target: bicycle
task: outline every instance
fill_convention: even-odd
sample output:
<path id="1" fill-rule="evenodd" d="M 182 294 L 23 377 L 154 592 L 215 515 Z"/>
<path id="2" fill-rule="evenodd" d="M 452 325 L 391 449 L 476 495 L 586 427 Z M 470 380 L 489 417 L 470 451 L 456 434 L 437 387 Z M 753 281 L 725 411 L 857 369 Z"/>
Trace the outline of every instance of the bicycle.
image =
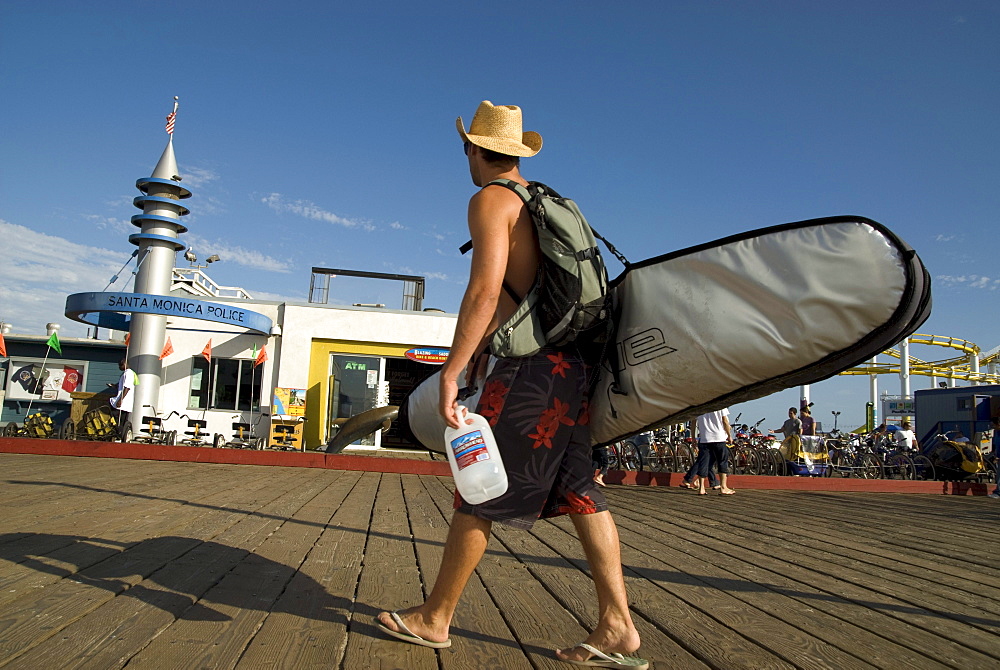
<path id="1" fill-rule="evenodd" d="M 297 424 L 304 423 L 308 418 L 304 416 L 300 416 L 295 418 L 295 423 L 281 423 L 274 426 L 274 431 L 276 438 L 274 444 L 275 448 L 285 451 L 298 451 L 300 450 L 296 445 L 296 440 L 295 433 L 297 428 Z M 304 445 L 301 449 L 304 452 Z"/>
<path id="2" fill-rule="evenodd" d="M 650 471 L 661 472 L 670 472 L 675 471 L 675 453 L 665 429 L 658 429 L 654 432 L 650 442 L 647 455 L 645 459 L 645 463 Z"/>
<path id="3" fill-rule="evenodd" d="M 133 433 L 131 425 L 127 423 L 125 428 L 122 432 L 129 437 L 123 437 L 123 442 L 129 442 L 149 444 L 156 444 L 172 446 L 176 443 L 176 431 L 168 431 L 163 428 L 163 420 L 158 416 L 154 407 L 150 405 L 144 405 L 152 410 L 152 415 L 142 415 L 141 424 L 145 432 Z"/>
<path id="4" fill-rule="evenodd" d="M 65 440 L 112 441 L 118 438 L 118 425 L 115 410 L 108 405 L 85 411 L 79 422 L 75 422 L 70 418 L 66 419 L 60 428 L 59 437 Z"/>
<path id="5" fill-rule="evenodd" d="M 883 465 L 879 457 L 867 449 L 863 441 L 857 436 L 852 436 L 846 443 L 841 440 L 827 440 L 825 445 L 828 449 L 829 461 L 827 472 L 829 477 L 835 472 L 844 477 L 857 476 L 864 479 L 876 479 L 881 477 L 883 470 Z"/>
<path id="6" fill-rule="evenodd" d="M 209 435 L 207 432 L 203 432 L 207 426 L 207 421 L 203 419 L 192 419 L 187 415 L 173 410 L 167 419 L 174 415 L 187 420 L 187 425 L 191 430 L 183 432 L 187 437 L 183 437 L 177 440 L 177 444 L 184 446 L 192 446 L 197 447 L 210 446 L 213 444 L 208 440 Z"/>
<path id="7" fill-rule="evenodd" d="M 26 417 L 23 426 L 18 426 L 17 422 L 11 422 L 6 425 L 3 433 L 5 437 L 14 437 L 47 438 L 57 435 L 51 418 L 47 412 L 37 412 Z"/>
<path id="8" fill-rule="evenodd" d="M 269 416 L 269 414 L 263 413 L 259 413 L 257 420 L 252 424 L 248 422 L 236 422 L 232 423 L 232 428 L 234 432 L 233 439 L 227 442 L 222 434 L 215 434 L 212 445 L 216 448 L 228 447 L 226 448 L 243 448 L 255 450 L 261 450 L 265 448 L 267 440 L 264 437 L 255 435 L 256 430 L 263 416 Z M 241 418 L 241 414 L 235 414 L 232 418 Z"/>
<path id="9" fill-rule="evenodd" d="M 616 470 L 642 470 L 642 460 L 639 451 L 633 443 L 626 441 L 613 443 L 608 445 L 609 453 L 609 468 Z"/>

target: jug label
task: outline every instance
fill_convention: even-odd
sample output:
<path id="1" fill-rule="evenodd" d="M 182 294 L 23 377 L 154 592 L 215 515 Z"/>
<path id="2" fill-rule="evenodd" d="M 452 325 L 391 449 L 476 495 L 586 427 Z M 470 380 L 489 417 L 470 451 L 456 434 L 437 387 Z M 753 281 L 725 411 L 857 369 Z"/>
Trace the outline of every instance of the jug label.
<path id="1" fill-rule="evenodd" d="M 490 458 L 484 438 L 481 431 L 476 430 L 471 432 L 464 434 L 452 440 L 451 445 L 458 470 L 461 470 L 477 462 L 488 460 Z"/>

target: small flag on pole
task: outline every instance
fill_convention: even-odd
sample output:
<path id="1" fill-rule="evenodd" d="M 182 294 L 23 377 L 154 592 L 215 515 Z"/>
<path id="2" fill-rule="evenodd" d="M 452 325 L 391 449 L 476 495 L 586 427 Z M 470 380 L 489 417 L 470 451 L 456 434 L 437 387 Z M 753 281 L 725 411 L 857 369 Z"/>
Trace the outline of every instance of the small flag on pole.
<path id="1" fill-rule="evenodd" d="M 167 115 L 166 120 L 166 124 L 165 129 L 168 134 L 172 135 L 174 131 L 175 120 L 178 107 L 178 98 L 176 95 L 174 98 L 174 106 L 172 112 Z"/>
<path id="2" fill-rule="evenodd" d="M 0 333 L 0 356 L 7 357 L 6 345 L 1 331 Z"/>
<path id="3" fill-rule="evenodd" d="M 130 332 L 126 332 L 125 337 L 125 346 L 128 347 L 130 343 L 130 338 L 131 336 Z"/>
<path id="4" fill-rule="evenodd" d="M 158 360 L 162 360 L 174 352 L 173 346 L 169 336 L 168 335 L 166 342 L 160 355 Z"/>
<path id="5" fill-rule="evenodd" d="M 254 367 L 259 366 L 269 359 L 266 352 L 266 345 L 263 345 L 259 353 L 255 358 Z"/>
<path id="6" fill-rule="evenodd" d="M 55 350 L 61 355 L 62 353 L 61 349 L 61 345 L 59 341 L 57 333 L 53 332 L 49 339 L 47 340 L 46 344 L 50 347 Z"/>
<path id="7" fill-rule="evenodd" d="M 212 347 L 212 342 L 210 338 L 201 353 L 208 363 L 211 363 Z"/>

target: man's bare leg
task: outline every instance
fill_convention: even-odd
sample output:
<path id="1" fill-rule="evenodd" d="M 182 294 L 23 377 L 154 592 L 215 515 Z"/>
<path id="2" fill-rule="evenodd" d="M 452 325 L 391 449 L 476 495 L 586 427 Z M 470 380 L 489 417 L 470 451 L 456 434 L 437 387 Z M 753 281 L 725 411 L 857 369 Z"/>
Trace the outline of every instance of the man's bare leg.
<path id="1" fill-rule="evenodd" d="M 448 639 L 450 624 L 459 599 L 470 577 L 484 554 L 488 541 L 492 522 L 456 511 L 453 515 L 438 575 L 431 593 L 422 605 L 397 612 L 410 631 L 427 640 L 442 642 Z M 379 622 L 394 631 L 399 627 L 393 622 L 388 612 L 383 612 L 378 615 Z"/>
<path id="2" fill-rule="evenodd" d="M 631 618 L 622 571 L 619 537 L 616 526 L 610 512 L 606 511 L 594 514 L 574 514 L 570 515 L 584 549 L 597 592 L 599 612 L 598 625 L 585 642 L 606 653 L 630 654 L 640 647 L 640 638 Z M 557 650 L 557 657 L 563 660 L 585 660 L 592 655 L 583 648 L 573 647 Z"/>

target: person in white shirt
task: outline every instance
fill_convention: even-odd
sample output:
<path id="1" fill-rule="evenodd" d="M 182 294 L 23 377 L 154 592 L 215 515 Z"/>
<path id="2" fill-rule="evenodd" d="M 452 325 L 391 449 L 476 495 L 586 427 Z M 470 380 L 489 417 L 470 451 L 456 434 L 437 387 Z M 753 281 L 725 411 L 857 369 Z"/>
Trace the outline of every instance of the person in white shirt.
<path id="1" fill-rule="evenodd" d="M 117 385 L 116 395 L 110 401 L 111 406 L 119 411 L 118 423 L 119 435 L 124 440 L 127 430 L 126 426 L 130 421 L 130 416 L 133 410 L 134 398 L 134 390 L 136 383 L 136 375 L 127 365 L 127 360 L 123 358 L 119 364 L 119 368 L 122 372 Z"/>
<path id="2" fill-rule="evenodd" d="M 899 430 L 895 431 L 894 438 L 896 445 L 901 449 L 907 451 L 918 449 L 919 445 L 911 426 L 908 421 L 903 421 Z"/>
<path id="3" fill-rule="evenodd" d="M 712 468 L 717 466 L 719 474 L 722 495 L 731 495 L 736 492 L 727 486 L 729 451 L 727 444 L 732 441 L 732 431 L 728 419 L 729 410 L 725 408 L 716 411 L 706 413 L 698 417 L 697 422 L 699 449 L 698 461 L 699 487 L 699 495 L 706 495 L 705 483 Z"/>

